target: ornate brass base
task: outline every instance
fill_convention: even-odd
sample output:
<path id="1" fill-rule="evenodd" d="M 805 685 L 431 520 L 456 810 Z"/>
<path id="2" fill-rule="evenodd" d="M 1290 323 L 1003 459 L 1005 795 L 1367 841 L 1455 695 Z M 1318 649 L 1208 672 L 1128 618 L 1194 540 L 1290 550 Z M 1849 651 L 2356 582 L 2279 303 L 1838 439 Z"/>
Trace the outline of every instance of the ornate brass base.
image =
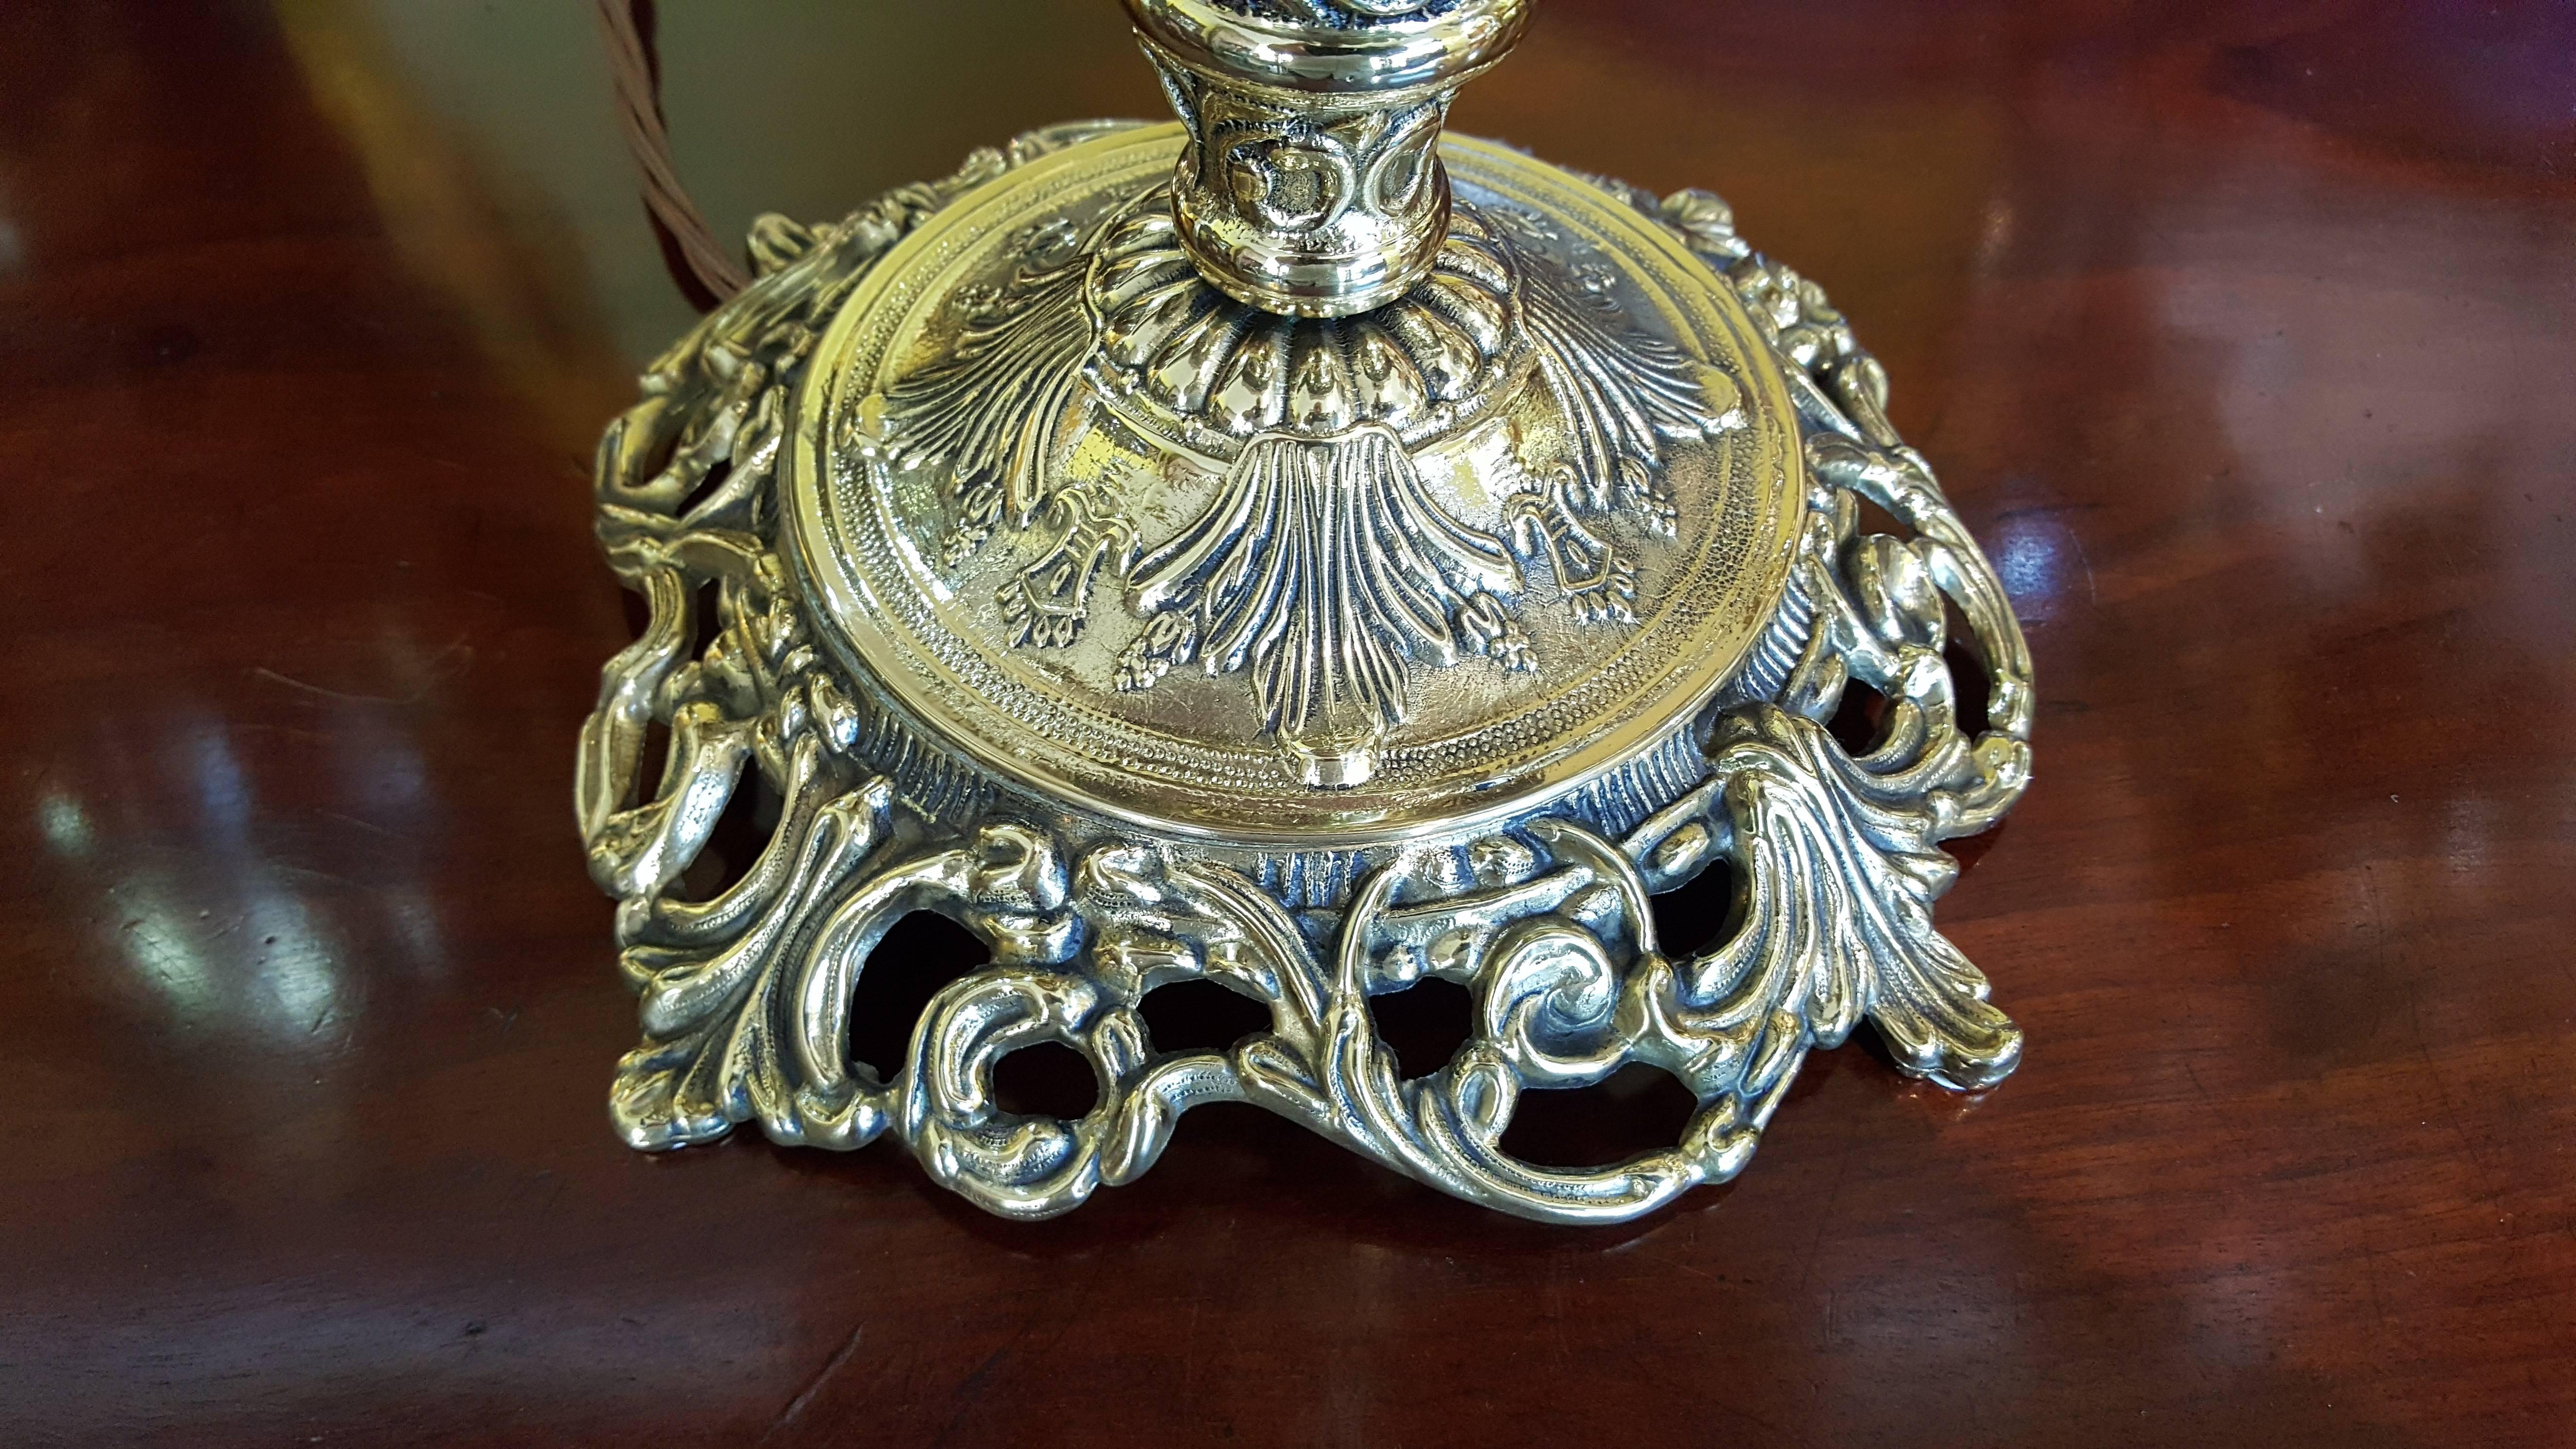
<path id="1" fill-rule="evenodd" d="M 1707 193 L 1655 198 L 1470 141 L 1442 143 L 1460 187 L 1456 292 L 1342 321 L 1277 322 L 1280 378 L 1215 353 L 1274 345 L 1226 301 L 1155 301 L 1204 284 L 1160 264 L 1151 190 L 1181 135 L 1096 124 L 1034 134 L 826 227 L 764 219 L 752 241 L 761 276 L 656 364 L 599 453 L 599 530 L 613 568 L 652 608 L 644 635 L 609 664 L 581 745 L 578 809 L 595 879 L 617 899 L 621 968 L 642 997 L 643 1044 L 617 1067 L 612 1120 L 639 1149 L 707 1142 L 753 1120 L 775 1141 L 851 1149 L 891 1132 L 942 1182 L 999 1214 L 1043 1218 L 1147 1170 L 1193 1104 L 1254 1101 L 1441 1190 L 1533 1219 L 1616 1222 L 1741 1170 L 1806 1053 L 1871 1020 L 1903 1069 L 1963 1089 L 2009 1073 L 2021 1040 L 1930 916 L 1957 869 L 1937 843 L 1992 826 L 2027 784 L 2032 695 L 2025 643 L 1989 564 L 1884 414 L 1885 376 L 1813 284 L 1751 252 Z M 1597 1172 L 1539 1168 L 1500 1149 L 1521 1093 L 1593 1085 L 1631 1062 L 1670 1072 L 1700 1105 L 1672 1148 Z M 993 958 L 932 1001 L 890 1081 L 850 1058 L 853 987 L 886 930 L 911 911 L 937 911 L 976 934 Z M 1366 1003 L 1435 975 L 1473 993 L 1474 1036 L 1441 1070 L 1403 1079 Z M 1223 1052 L 1159 1053 L 1137 1008 L 1150 991 L 1204 977 L 1263 1004 L 1272 1025 Z M 1050 1040 L 1091 1061 L 1099 1099 L 1078 1122 L 1009 1115 L 992 1098 L 994 1064 Z M 767 849 L 720 895 L 690 901 L 678 883 L 753 770 L 782 802 Z M 1666 955 L 1647 901 L 1725 862 L 1738 900 L 1722 944 Z M 1946 653 L 1955 616 L 1990 686 L 1983 730 L 1966 735 Z M 1854 757 L 1825 728 L 1855 681 L 1886 698 L 1875 745 Z M 659 791 L 637 799 L 648 726 L 670 730 Z M 1898 520 L 1902 537 L 1860 530 L 1864 499 Z"/>

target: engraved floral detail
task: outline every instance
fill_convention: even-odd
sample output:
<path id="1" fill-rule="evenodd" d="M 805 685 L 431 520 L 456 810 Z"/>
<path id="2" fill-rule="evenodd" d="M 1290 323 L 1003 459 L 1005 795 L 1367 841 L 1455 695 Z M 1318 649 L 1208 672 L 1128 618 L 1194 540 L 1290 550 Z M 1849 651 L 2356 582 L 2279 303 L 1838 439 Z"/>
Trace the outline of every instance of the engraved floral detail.
<path id="1" fill-rule="evenodd" d="M 1139 549 L 1138 537 L 1109 487 L 1058 490 L 1049 496 L 1046 504 L 1055 539 L 1051 547 L 1001 589 L 1000 608 L 1014 644 L 1061 648 L 1074 642 L 1087 616 L 1093 590 L 1102 575 L 1123 576 L 1135 563 Z"/>
<path id="2" fill-rule="evenodd" d="M 1506 507 L 1513 547 L 1523 556 L 1547 556 L 1571 612 L 1582 622 L 1636 623 L 1636 580 L 1633 565 L 1625 555 L 1584 525 L 1569 498 L 1581 485 L 1571 465 L 1559 465 L 1544 483 L 1531 490 L 1512 493 Z"/>
<path id="3" fill-rule="evenodd" d="M 1474 597 L 1493 610 L 1492 592 L 1516 590 L 1520 572 L 1496 540 L 1456 522 L 1431 496 L 1392 430 L 1374 425 L 1323 442 L 1275 434 L 1253 440 L 1231 471 L 1224 492 L 1189 526 L 1136 565 L 1130 607 L 1150 620 L 1181 612 L 1189 617 L 1190 649 L 1210 674 L 1249 671 L 1265 727 L 1291 743 L 1333 750 L 1346 785 L 1365 779 L 1367 742 L 1402 719 L 1406 659 L 1452 663 L 1461 651 L 1460 616 Z M 1153 677 L 1157 636 L 1150 630 L 1121 662 L 1122 677 Z"/>
<path id="4" fill-rule="evenodd" d="M 1171 429 L 1225 448 L 1280 431 L 1321 439 L 1370 423 L 1393 428 L 1409 446 L 1456 427 L 1465 411 L 1500 403 L 1519 362 L 1515 261 L 1472 209 L 1459 208 L 1432 272 L 1410 295 L 1376 311 L 1345 319 L 1287 319 L 1248 306 L 1205 284 L 1180 244 L 1166 190 L 1156 188 L 1107 231 L 1095 254 L 1085 293 L 1100 342 L 1092 369 L 1102 395 L 1145 409 Z"/>
<path id="5" fill-rule="evenodd" d="M 1520 623 L 1509 614 L 1494 594 L 1479 592 L 1469 597 L 1458 609 L 1456 620 L 1459 642 L 1468 652 L 1492 658 L 1513 672 L 1536 672 L 1537 666 L 1528 636 Z"/>
<path id="6" fill-rule="evenodd" d="M 1155 187 L 1112 215 L 1086 240 L 1059 225 L 1014 239 L 1011 276 L 970 290 L 959 338 L 947 355 L 897 384 L 887 408 L 898 459 L 948 459 L 957 514 L 947 557 L 959 561 L 998 528 L 1048 527 L 1053 540 L 1038 563 L 1002 586 L 1000 608 L 1017 644 L 1057 648 L 1076 639 L 1097 581 L 1116 576 L 1146 626 L 1117 659 L 1117 687 L 1146 690 L 1182 664 L 1247 676 L 1266 727 L 1314 784 L 1355 785 L 1369 776 L 1374 740 L 1405 720 L 1412 670 L 1483 656 L 1517 671 L 1537 667 L 1527 635 L 1508 615 L 1525 582 L 1519 560 L 1545 560 L 1578 623 L 1627 626 L 1638 621 L 1636 563 L 1602 534 L 1601 521 L 1623 515 L 1649 536 L 1672 536 L 1678 512 L 1664 479 L 1668 446 L 1740 424 L 1739 391 L 1724 373 L 1627 321 L 1614 267 L 1587 254 L 1565 267 L 1515 246 L 1498 227 L 1559 243 L 1550 223 L 1526 212 L 1458 207 L 1434 271 L 1403 300 L 1353 318 L 1296 320 L 1263 313 L 1205 284 L 1180 243 L 1166 188 Z M 1112 496 L 1050 497 L 1055 440 L 1077 381 L 1138 427 L 1231 460 L 1224 486 L 1201 514 L 1168 539 L 1139 541 Z M 1500 537 L 1458 521 L 1425 488 L 1413 452 L 1500 412 L 1533 369 L 1565 417 L 1570 450 L 1534 476 L 1497 478 L 1510 498 Z"/>
<path id="7" fill-rule="evenodd" d="M 1813 614 L 1785 685 L 1710 722 L 1701 783 L 1615 838 L 1567 807 L 1458 846 L 1415 849 L 1363 877 L 1339 909 L 1300 918 L 1248 876 L 1187 850 L 1113 838 L 1069 815 L 1040 821 L 921 803 L 959 786 L 815 647 L 774 537 L 776 425 L 823 316 L 924 207 L 902 197 L 796 240 L 772 228 L 774 266 L 660 362 L 599 453 L 599 530 L 613 570 L 648 603 L 647 626 L 607 667 L 581 739 L 576 805 L 594 879 L 616 899 L 620 970 L 638 995 L 642 1042 L 618 1064 L 608 1105 L 614 1130 L 639 1149 L 709 1142 L 752 1122 L 774 1141 L 848 1150 L 891 1135 L 940 1182 L 997 1214 L 1044 1218 L 1147 1171 L 1193 1105 L 1254 1102 L 1438 1189 L 1524 1217 L 1572 1223 L 1626 1220 L 1742 1170 L 1805 1057 L 1870 1021 L 1902 1070 L 1963 1090 L 1992 1084 L 2017 1064 L 2022 1039 L 1930 914 L 1959 871 L 1939 842 L 1992 827 L 2029 783 L 2030 657 L 1998 580 L 1921 460 L 1885 427 L 1885 376 L 1865 352 L 1837 344 L 1779 361 L 1800 392 L 1814 490 L 1796 577 Z M 1699 1105 L 1673 1145 L 1599 1170 L 1547 1169 L 1502 1146 L 1525 1093 L 1597 1084 L 1630 1063 L 1670 1073 Z M 856 988 L 893 923 L 923 909 L 952 918 L 988 946 L 991 963 L 947 987 L 911 1025 L 903 1065 L 882 1076 L 850 1054 Z M 1473 1031 L 1448 1064 L 1408 1079 L 1373 1027 L 1369 999 L 1439 976 L 1473 993 Z M 1265 1006 L 1269 1026 L 1220 1051 L 1158 1051 L 1140 1007 L 1156 988 L 1210 979 Z M 1100 1083 L 1096 1106 L 1074 1122 L 1008 1112 L 994 1097 L 994 1069 L 1008 1053 L 1048 1041 L 1083 1053 Z M 1723 862 L 1738 883 L 1737 922 L 1726 939 L 1679 954 L 1658 938 L 1648 900 Z M 759 856 L 710 899 L 679 891 L 735 791 L 772 791 L 778 820 Z M 1736 285 L 1788 300 L 1771 323 L 1783 336 L 1848 337 L 1808 287 L 1746 256 Z M 1878 741 L 1855 757 L 1823 728 L 1854 680 L 1888 700 Z M 1494 594 L 1476 591 L 1453 605 L 1459 639 L 1508 655 L 1515 627 Z M 1963 642 L 1989 677 L 1987 722 L 1965 733 L 1947 654 Z M 1166 611 L 1147 624 L 1156 668 L 1191 663 L 1200 615 Z M 647 791 L 641 742 L 656 722 L 671 739 L 658 787 Z M 1860 532 L 1863 499 L 1897 519 L 1903 536 Z"/>
<path id="8" fill-rule="evenodd" d="M 1080 299 L 1087 262 L 1069 242 L 1069 230 L 1058 224 L 1015 238 L 1016 268 L 1005 285 L 983 284 L 962 294 L 965 325 L 948 356 L 906 379 L 889 399 L 888 414 L 899 421 L 887 449 L 896 464 L 936 459 L 946 463 L 958 512 L 944 555 L 952 566 L 962 562 L 999 527 L 1028 528 L 1042 508 L 1041 490 L 1061 415 L 1079 386 L 1079 363 L 1092 346 L 1092 333 Z"/>

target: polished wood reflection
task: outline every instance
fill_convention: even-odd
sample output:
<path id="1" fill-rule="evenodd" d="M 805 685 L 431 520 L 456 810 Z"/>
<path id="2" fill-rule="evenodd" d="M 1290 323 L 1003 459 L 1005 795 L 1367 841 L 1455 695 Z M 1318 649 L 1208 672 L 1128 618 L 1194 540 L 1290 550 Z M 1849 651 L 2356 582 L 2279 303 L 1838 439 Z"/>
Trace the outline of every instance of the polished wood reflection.
<path id="1" fill-rule="evenodd" d="M 1743 1179 L 1620 1233 L 1545 1231 L 1453 1204 L 1247 1108 L 1195 1111 L 1148 1179 L 1035 1228 L 985 1220 L 882 1146 L 844 1158 L 750 1142 L 644 1159 L 609 1137 L 602 1094 L 635 1029 L 569 818 L 573 735 L 627 616 L 588 533 L 587 450 L 648 348 L 685 322 L 623 175 L 584 7 L 77 3 L 0 6 L 0 573 L 9 661 L 0 837 L 0 1443 L 739 1443 L 2564 1444 L 2576 1441 L 2576 76 L 2576 11 L 2561 3 L 1549 0 L 1522 52 L 1460 101 L 1456 125 L 1653 186 L 1721 189 L 1755 242 L 1824 282 L 1895 375 L 1897 421 L 1932 458 L 2017 597 L 2039 666 L 2038 784 L 1942 909 L 2031 1040 L 2020 1074 L 1974 1098 L 1907 1083 L 1864 1043 L 1816 1059 Z M 963 7 L 661 7 L 673 136 L 722 228 L 759 197 L 815 213 L 1046 118 L 1160 106 L 1107 5 L 988 0 Z M 1552 1152 L 1665 1109 L 1611 1093 L 1597 1122 L 1546 1123 Z"/>

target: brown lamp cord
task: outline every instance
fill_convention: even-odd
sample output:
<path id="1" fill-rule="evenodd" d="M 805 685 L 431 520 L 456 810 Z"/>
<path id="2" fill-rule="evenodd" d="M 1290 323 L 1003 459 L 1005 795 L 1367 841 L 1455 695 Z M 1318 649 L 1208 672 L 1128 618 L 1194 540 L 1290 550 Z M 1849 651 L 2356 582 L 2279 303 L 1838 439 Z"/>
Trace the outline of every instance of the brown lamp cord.
<path id="1" fill-rule="evenodd" d="M 713 234 L 677 176 L 659 100 L 659 75 L 651 37 L 651 0 L 596 0 L 596 9 L 606 45 L 622 130 L 641 174 L 641 192 L 648 216 L 664 243 L 666 255 L 685 291 L 703 292 L 709 306 L 739 292 L 748 280 L 742 267 Z"/>

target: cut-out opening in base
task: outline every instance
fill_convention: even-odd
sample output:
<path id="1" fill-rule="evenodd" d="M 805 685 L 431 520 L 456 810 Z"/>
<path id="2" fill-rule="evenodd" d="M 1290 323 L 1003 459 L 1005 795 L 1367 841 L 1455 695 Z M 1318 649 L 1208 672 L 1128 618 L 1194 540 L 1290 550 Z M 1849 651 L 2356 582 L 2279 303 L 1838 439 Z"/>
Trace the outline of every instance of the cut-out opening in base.
<path id="1" fill-rule="evenodd" d="M 651 621 L 651 607 L 646 595 L 634 587 L 620 590 L 621 609 L 629 638 L 640 638 L 648 632 Z"/>
<path id="2" fill-rule="evenodd" d="M 672 511 L 683 517 L 722 489 L 733 473 L 732 462 L 728 459 L 714 463 Z"/>
<path id="3" fill-rule="evenodd" d="M 1675 1078 L 1660 1068 L 1632 1062 L 1601 1082 L 1585 1088 L 1523 1091 L 1499 1144 L 1504 1152 L 1536 1166 L 1573 1170 L 1598 1169 L 1676 1146 L 1699 1107 L 1695 1097 Z"/>
<path id="4" fill-rule="evenodd" d="M 1396 1055 L 1399 1074 L 1407 1080 L 1428 1076 L 1446 1065 L 1474 1034 L 1474 996 L 1468 989 L 1444 978 L 1429 977 L 1403 990 L 1372 996 L 1367 1003 L 1377 1034 Z"/>
<path id="5" fill-rule="evenodd" d="M 1946 619 L 1944 660 L 1951 678 L 1956 704 L 1958 730 L 1972 739 L 1984 734 L 1990 726 L 1991 676 L 1970 624 L 1956 603 L 1943 596 Z"/>
<path id="6" fill-rule="evenodd" d="M 1826 729 L 1854 760 L 1868 755 L 1884 740 L 1888 701 L 1876 689 L 1857 679 L 1846 682 L 1838 707 Z"/>
<path id="7" fill-rule="evenodd" d="M 1887 510 L 1865 496 L 1854 494 L 1853 498 L 1856 505 L 1856 519 L 1853 536 L 1857 539 L 1877 535 L 1885 535 L 1899 539 L 1912 539 L 1915 532 Z"/>
<path id="8" fill-rule="evenodd" d="M 1169 983 L 1147 993 L 1138 1006 L 1154 1050 L 1161 1054 L 1223 1053 L 1247 1036 L 1268 1030 L 1273 1023 L 1269 1008 L 1213 980 L 1200 978 Z"/>
<path id="9" fill-rule="evenodd" d="M 1665 956 L 1678 960 L 1716 950 L 1732 937 L 1740 919 L 1741 904 L 1737 873 L 1729 861 L 1718 857 L 1681 886 L 1649 898 L 1658 944 Z"/>
<path id="10" fill-rule="evenodd" d="M 901 918 L 885 933 L 862 966 L 850 1009 L 850 1056 L 875 1070 L 880 1080 L 890 1080 L 902 1069 L 913 1032 L 930 1001 L 949 984 L 988 965 L 991 956 L 985 944 L 962 926 L 933 911 L 916 911 Z"/>
<path id="11" fill-rule="evenodd" d="M 720 609 L 721 581 L 710 577 L 692 592 L 690 621 L 692 630 L 689 659 L 703 659 L 723 631 Z"/>
<path id="12" fill-rule="evenodd" d="M 992 1091 L 995 1105 L 1008 1114 L 1074 1121 L 1090 1113 L 1099 1101 L 1098 1079 L 1089 1061 L 1080 1052 L 1060 1042 L 1044 1041 L 1009 1052 L 995 1064 Z"/>

